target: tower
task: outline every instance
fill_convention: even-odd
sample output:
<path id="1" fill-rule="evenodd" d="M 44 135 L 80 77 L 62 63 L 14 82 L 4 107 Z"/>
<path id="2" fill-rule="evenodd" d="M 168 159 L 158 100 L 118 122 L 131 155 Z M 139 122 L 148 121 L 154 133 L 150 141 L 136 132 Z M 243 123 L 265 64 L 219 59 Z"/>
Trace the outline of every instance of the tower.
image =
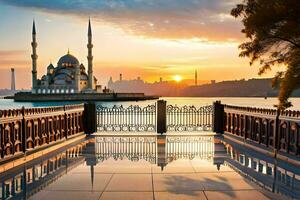
<path id="1" fill-rule="evenodd" d="M 88 63 L 88 90 L 93 90 L 93 59 L 92 50 L 93 46 L 92 41 L 92 36 L 91 23 L 89 18 L 88 29 L 88 42 L 87 46 L 88 50 L 88 57 L 87 55 Z"/>
<path id="2" fill-rule="evenodd" d="M 120 72 L 119 79 L 121 82 L 122 80 L 122 74 Z"/>
<path id="3" fill-rule="evenodd" d="M 75 92 L 78 93 L 79 93 L 81 89 L 80 86 L 80 76 L 81 74 L 80 69 L 80 65 L 77 65 L 75 69 Z"/>
<path id="4" fill-rule="evenodd" d="M 37 85 L 37 60 L 38 56 L 36 52 L 37 46 L 36 37 L 36 33 L 35 22 L 33 19 L 32 36 L 32 40 L 31 44 L 32 48 L 32 56 L 31 54 L 32 62 L 32 90 L 34 91 L 36 89 Z"/>
<path id="5" fill-rule="evenodd" d="M 195 70 L 195 86 L 197 86 L 197 70 Z"/>
<path id="6" fill-rule="evenodd" d="M 11 91 L 15 91 L 15 69 L 13 68 L 11 68 Z"/>

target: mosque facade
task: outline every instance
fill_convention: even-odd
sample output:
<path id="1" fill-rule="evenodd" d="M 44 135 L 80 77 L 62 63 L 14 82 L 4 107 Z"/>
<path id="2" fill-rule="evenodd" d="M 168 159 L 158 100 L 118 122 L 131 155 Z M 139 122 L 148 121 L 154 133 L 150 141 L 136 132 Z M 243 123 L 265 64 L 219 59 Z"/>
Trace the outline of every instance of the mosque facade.
<path id="1" fill-rule="evenodd" d="M 40 80 L 37 77 L 37 46 L 36 33 L 35 22 L 33 22 L 32 37 L 32 56 L 31 54 L 32 62 L 32 93 L 43 94 L 57 94 L 80 93 L 96 93 L 101 92 L 101 86 L 97 84 L 97 79 L 93 75 L 93 59 L 92 50 L 93 46 L 92 41 L 92 34 L 91 23 L 89 19 L 88 28 L 88 45 L 87 43 L 88 54 L 87 58 L 88 62 L 88 66 L 87 71 L 83 64 L 79 62 L 77 58 L 71 54 L 68 49 L 67 54 L 61 57 L 58 61 L 57 65 L 55 67 L 51 62 L 47 68 L 47 74 L 43 75 Z"/>

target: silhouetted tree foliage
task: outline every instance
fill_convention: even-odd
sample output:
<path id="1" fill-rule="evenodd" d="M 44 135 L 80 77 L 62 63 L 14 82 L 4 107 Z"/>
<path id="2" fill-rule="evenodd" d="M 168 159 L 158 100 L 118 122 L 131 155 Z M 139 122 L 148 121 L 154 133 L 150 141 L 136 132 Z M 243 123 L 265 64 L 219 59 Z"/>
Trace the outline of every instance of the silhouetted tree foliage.
<path id="1" fill-rule="evenodd" d="M 273 87 L 279 87 L 279 103 L 278 107 L 281 109 L 285 109 L 291 106 L 291 104 L 288 99 L 294 90 L 300 87 L 300 0 L 244 0 L 243 3 L 237 5 L 230 13 L 236 18 L 241 17 L 244 28 L 241 30 L 250 41 L 242 43 L 239 47 L 241 50 L 240 57 L 250 57 L 250 65 L 257 61 L 259 62 L 261 66 L 259 70 L 259 74 L 262 74 L 271 69 L 272 66 L 281 65 L 286 66 L 285 71 L 279 72 L 276 75 L 273 80 Z"/>

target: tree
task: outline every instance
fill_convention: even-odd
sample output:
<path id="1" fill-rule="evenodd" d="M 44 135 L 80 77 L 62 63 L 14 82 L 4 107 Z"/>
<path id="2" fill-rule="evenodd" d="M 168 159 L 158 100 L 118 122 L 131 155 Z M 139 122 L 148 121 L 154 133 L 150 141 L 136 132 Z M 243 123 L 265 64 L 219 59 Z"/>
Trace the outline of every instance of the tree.
<path id="1" fill-rule="evenodd" d="M 243 3 L 237 5 L 232 10 L 230 14 L 236 18 L 241 18 L 244 26 L 242 31 L 249 40 L 239 45 L 240 50 L 241 48 L 240 57 L 250 57 L 250 66 L 255 62 L 259 62 L 260 64 L 259 74 L 262 74 L 268 71 L 273 67 L 283 65 L 285 70 L 277 73 L 274 78 L 272 83 L 273 87 L 279 87 L 279 103 L 278 105 L 279 109 L 285 109 L 293 105 L 288 100 L 294 90 L 300 87 L 300 0 L 244 0 Z"/>

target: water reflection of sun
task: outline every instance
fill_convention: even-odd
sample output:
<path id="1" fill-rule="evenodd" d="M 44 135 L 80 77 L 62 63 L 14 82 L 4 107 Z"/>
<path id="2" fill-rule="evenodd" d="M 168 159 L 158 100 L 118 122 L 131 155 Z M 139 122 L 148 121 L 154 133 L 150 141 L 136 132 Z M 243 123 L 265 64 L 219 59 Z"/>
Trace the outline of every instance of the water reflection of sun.
<path id="1" fill-rule="evenodd" d="M 174 79 L 177 83 L 178 82 L 182 81 L 182 77 L 179 75 L 175 75 L 174 77 L 173 75 L 173 81 Z"/>

